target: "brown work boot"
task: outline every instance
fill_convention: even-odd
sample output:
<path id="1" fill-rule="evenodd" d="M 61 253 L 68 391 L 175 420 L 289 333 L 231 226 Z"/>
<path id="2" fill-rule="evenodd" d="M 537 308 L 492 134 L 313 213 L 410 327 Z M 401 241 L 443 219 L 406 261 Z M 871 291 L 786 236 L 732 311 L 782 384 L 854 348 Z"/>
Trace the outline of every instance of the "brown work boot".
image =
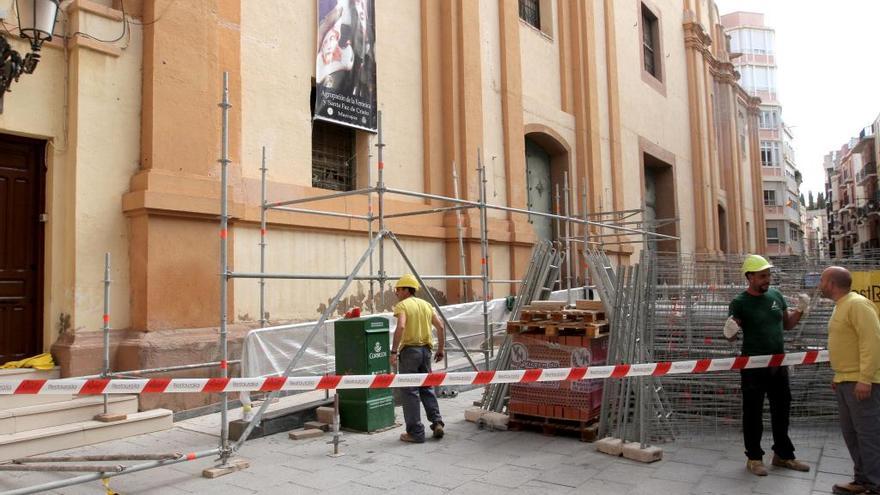
<path id="1" fill-rule="evenodd" d="M 802 462 L 795 459 L 783 459 L 774 454 L 772 461 L 773 466 L 781 467 L 797 471 L 804 472 L 810 472 L 810 466 Z"/>
<path id="2" fill-rule="evenodd" d="M 838 495 L 855 495 L 862 494 L 866 492 L 866 487 L 854 481 L 852 482 L 835 484 L 832 488 L 832 493 Z"/>
<path id="3" fill-rule="evenodd" d="M 424 438 L 420 439 L 419 439 L 408 433 L 404 433 L 400 435 L 399 439 L 404 442 L 413 443 L 423 443 L 425 442 Z"/>
<path id="4" fill-rule="evenodd" d="M 441 421 L 436 423 L 433 423 L 430 427 L 433 432 L 433 438 L 438 439 L 442 439 L 444 436 L 444 425 Z"/>
<path id="5" fill-rule="evenodd" d="M 748 460 L 746 467 L 749 472 L 757 476 L 768 476 L 768 471 L 761 460 Z"/>

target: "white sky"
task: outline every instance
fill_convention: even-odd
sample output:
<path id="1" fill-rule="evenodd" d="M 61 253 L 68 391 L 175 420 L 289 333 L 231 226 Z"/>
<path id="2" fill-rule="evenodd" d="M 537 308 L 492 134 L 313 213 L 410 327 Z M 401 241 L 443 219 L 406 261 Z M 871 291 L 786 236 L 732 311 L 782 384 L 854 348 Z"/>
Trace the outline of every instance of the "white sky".
<path id="1" fill-rule="evenodd" d="M 877 51 L 876 37 L 877 23 L 880 18 L 880 0 L 715 0 L 722 15 L 737 11 L 765 13 L 765 25 L 775 29 L 778 93 L 783 109 L 783 119 L 793 130 L 796 162 L 804 177 L 801 189 L 806 199 L 809 190 L 816 194 L 824 189 L 823 156 L 830 151 L 838 149 L 864 127 L 870 125 L 880 112 L 880 66 L 876 62 Z"/>

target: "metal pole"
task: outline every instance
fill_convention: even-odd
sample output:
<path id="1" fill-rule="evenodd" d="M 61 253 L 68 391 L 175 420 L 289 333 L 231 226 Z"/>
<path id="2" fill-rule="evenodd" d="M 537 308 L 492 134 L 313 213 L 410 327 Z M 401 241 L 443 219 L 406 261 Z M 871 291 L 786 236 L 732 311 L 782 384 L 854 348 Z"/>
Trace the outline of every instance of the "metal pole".
<path id="1" fill-rule="evenodd" d="M 106 379 L 110 373 L 110 329 L 109 322 L 110 300 L 109 288 L 110 286 L 110 254 L 108 251 L 105 255 L 105 259 L 103 287 L 103 343 L 104 349 L 102 377 Z M 108 394 L 103 394 L 103 413 L 108 415 Z"/>
<path id="2" fill-rule="evenodd" d="M 220 333 L 219 337 L 220 355 L 220 378 L 227 378 L 227 321 L 228 247 L 227 242 L 228 230 L 228 200 L 227 196 L 229 159 L 228 150 L 228 116 L 231 106 L 229 102 L 229 90 L 228 86 L 229 76 L 228 72 L 223 73 L 223 99 L 220 105 L 222 112 L 222 153 L 220 161 L 221 165 L 221 200 L 220 231 Z M 228 400 L 226 392 L 221 392 L 221 422 L 220 459 L 222 464 L 226 465 L 231 453 L 228 443 Z"/>
<path id="3" fill-rule="evenodd" d="M 486 197 L 486 187 L 487 181 L 485 167 L 482 160 L 482 153 L 478 149 L 478 165 L 480 185 L 480 220 L 481 254 L 482 296 L 483 302 L 482 306 L 483 316 L 483 323 L 487 350 L 484 354 L 485 362 L 485 369 L 488 370 L 490 365 L 490 356 L 493 352 L 494 348 L 493 341 L 493 333 L 490 328 L 488 320 L 489 276 L 489 256 L 487 222 Z"/>
<path id="4" fill-rule="evenodd" d="M 574 258 L 571 254 L 571 225 L 569 221 L 571 214 L 570 197 L 569 192 L 568 171 L 564 172 L 563 201 L 564 215 L 566 218 L 564 225 L 565 239 L 566 263 L 566 289 L 567 287 L 566 300 L 568 305 L 572 305 L 572 262 Z"/>
<path id="5" fill-rule="evenodd" d="M 463 238 L 462 215 L 459 209 L 456 213 L 456 223 L 460 262 L 460 274 L 465 275 L 467 271 L 464 246 Z M 453 185 L 454 195 L 455 199 L 460 199 L 459 186 L 459 178 L 454 160 L 452 163 Z M 469 285 L 466 281 L 462 280 L 461 284 L 462 300 L 464 302 L 469 302 Z"/>
<path id="6" fill-rule="evenodd" d="M 126 467 L 122 472 L 106 472 L 83 475 L 67 479 L 49 482 L 43 484 L 2 492 L 2 495 L 23 495 L 37 493 L 42 493 L 59 488 L 103 479 L 179 463 L 215 455 L 220 453 L 220 448 L 183 455 L 175 459 L 153 461 Z"/>
<path id="7" fill-rule="evenodd" d="M 385 146 L 383 138 L 382 111 L 377 111 L 378 127 L 378 141 L 376 145 L 378 149 L 377 180 L 376 186 L 378 199 L 378 229 L 380 233 L 378 249 L 379 253 L 378 269 L 380 297 L 380 306 L 383 311 L 385 308 L 385 284 L 384 245 L 385 220 L 384 215 L 384 196 L 385 192 L 383 150 Z"/>
<path id="8" fill-rule="evenodd" d="M 555 184 L 554 188 L 555 190 L 555 218 L 554 220 L 556 239 L 554 243 L 558 251 L 564 251 L 564 245 L 560 239 L 564 235 L 561 229 L 560 219 L 562 218 L 561 214 L 560 199 L 559 184 Z M 561 290 L 562 287 L 562 273 L 561 269 L 557 273 L 557 282 Z M 564 253 L 563 260 L 564 260 L 568 253 Z"/>
<path id="9" fill-rule="evenodd" d="M 589 284 L 589 267 L 587 261 L 587 252 L 589 240 L 589 226 L 585 224 L 582 225 L 583 231 L 583 249 L 582 253 L 583 257 L 583 277 L 585 290 L 584 297 L 586 299 L 590 299 L 589 289 L 587 288 Z M 588 202 L 586 181 L 584 181 L 582 199 L 582 214 L 584 222 L 586 222 L 588 213 Z"/>
<path id="10" fill-rule="evenodd" d="M 376 313 L 375 294 L 375 282 L 372 278 L 374 273 L 373 256 L 371 252 L 368 262 L 368 273 L 371 277 L 369 281 L 369 295 L 370 313 Z M 367 218 L 368 242 L 373 239 L 373 222 L 372 187 L 367 194 Z M 366 184 L 369 186 L 372 182 L 372 170 L 371 165 L 373 154 L 370 152 L 368 156 L 367 177 Z M 374 136 L 369 135 L 370 145 Z M 367 147 L 372 151 L 372 145 Z"/>
<path id="11" fill-rule="evenodd" d="M 267 198 L 267 166 L 266 147 L 262 146 L 261 176 L 261 211 L 260 248 L 260 272 L 265 273 L 266 250 L 267 220 L 267 210 L 266 206 Z M 259 281 L 260 328 L 266 327 L 267 321 L 265 307 L 265 278 L 260 278 Z"/>

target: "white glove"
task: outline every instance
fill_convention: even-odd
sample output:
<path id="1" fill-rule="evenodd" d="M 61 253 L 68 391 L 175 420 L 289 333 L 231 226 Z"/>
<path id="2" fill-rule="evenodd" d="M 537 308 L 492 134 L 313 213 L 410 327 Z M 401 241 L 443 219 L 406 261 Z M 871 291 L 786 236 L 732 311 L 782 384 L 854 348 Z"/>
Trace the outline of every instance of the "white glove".
<path id="1" fill-rule="evenodd" d="M 735 319 L 731 315 L 725 322 L 723 329 L 723 334 L 725 338 L 731 341 L 735 339 L 738 333 L 742 330 L 740 326 Z"/>
<path id="2" fill-rule="evenodd" d="M 809 310 L 810 300 L 810 296 L 802 293 L 797 296 L 797 304 L 796 308 L 801 314 L 802 319 L 808 314 Z"/>

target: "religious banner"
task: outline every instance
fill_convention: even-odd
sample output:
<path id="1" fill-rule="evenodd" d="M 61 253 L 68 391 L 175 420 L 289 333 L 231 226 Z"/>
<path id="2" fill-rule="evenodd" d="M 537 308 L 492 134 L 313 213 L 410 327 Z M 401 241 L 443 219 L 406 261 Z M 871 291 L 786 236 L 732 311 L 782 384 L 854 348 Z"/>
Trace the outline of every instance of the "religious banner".
<path id="1" fill-rule="evenodd" d="M 375 39 L 374 0 L 317 0 L 318 19 L 316 61 L 316 85 L 314 118 L 373 132 L 377 130 Z"/>

